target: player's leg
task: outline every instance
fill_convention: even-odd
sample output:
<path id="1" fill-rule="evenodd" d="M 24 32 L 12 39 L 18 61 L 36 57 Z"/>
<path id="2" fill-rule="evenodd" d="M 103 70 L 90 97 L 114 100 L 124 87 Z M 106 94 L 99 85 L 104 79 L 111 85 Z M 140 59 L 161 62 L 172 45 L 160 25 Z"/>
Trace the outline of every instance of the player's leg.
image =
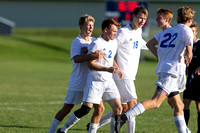
<path id="1" fill-rule="evenodd" d="M 186 133 L 186 132 L 188 129 L 186 125 L 185 120 L 183 115 L 183 111 L 184 105 L 179 94 L 176 95 L 172 97 L 170 97 L 170 99 L 172 102 L 174 109 L 174 121 L 178 132 L 182 133 Z"/>
<path id="2" fill-rule="evenodd" d="M 111 107 L 113 111 L 113 112 L 110 124 L 110 132 L 113 133 L 114 133 L 115 129 L 115 116 L 117 115 L 121 115 L 122 111 L 121 101 L 120 98 L 115 98 L 117 99 L 114 99 L 107 101 L 108 103 Z"/>
<path id="3" fill-rule="evenodd" d="M 60 131 L 62 133 L 62 132 L 66 132 L 68 130 L 80 120 L 81 118 L 89 113 L 93 105 L 92 103 L 86 103 L 84 102 L 82 106 L 80 106 L 82 107 L 72 113 L 65 124 L 64 125 L 58 132 Z"/>
<path id="4" fill-rule="evenodd" d="M 189 121 L 190 115 L 190 110 L 189 106 L 190 108 L 191 99 L 183 99 L 184 107 L 184 116 L 186 124 L 187 126 Z"/>
<path id="5" fill-rule="evenodd" d="M 198 113 L 197 116 L 198 114 L 197 119 L 198 129 L 197 133 L 200 133 L 200 101 L 196 101 L 197 113 Z"/>
<path id="6" fill-rule="evenodd" d="M 64 104 L 64 106 L 62 108 L 56 115 L 48 131 L 48 133 L 56 133 L 54 132 L 58 129 L 57 128 L 66 115 L 69 113 L 74 106 L 73 104 Z"/>
<path id="7" fill-rule="evenodd" d="M 108 113 L 100 119 L 99 126 L 100 127 L 105 125 L 109 123 L 110 123 L 112 117 L 113 111 L 111 111 Z"/>
<path id="8" fill-rule="evenodd" d="M 127 112 L 124 115 L 120 116 L 116 116 L 116 125 L 115 127 L 118 132 L 125 122 L 133 117 L 134 117 L 142 113 L 146 110 L 150 109 L 155 108 L 155 109 L 160 107 L 161 103 L 166 99 L 168 94 L 162 89 L 159 87 L 158 87 L 154 94 L 155 95 L 151 98 L 153 99 L 146 100 L 137 104 Z"/>
<path id="9" fill-rule="evenodd" d="M 133 117 L 127 121 L 127 133 L 134 133 L 135 131 L 135 126 L 136 124 L 135 117 Z M 137 103 L 137 99 L 136 98 L 134 99 L 130 100 L 132 101 L 127 102 L 128 107 L 128 111 L 129 110 L 134 107 Z"/>
<path id="10" fill-rule="evenodd" d="M 91 123 L 89 125 L 89 129 L 88 133 L 96 133 L 99 126 L 99 122 L 103 113 L 105 109 L 103 103 L 102 99 L 100 103 L 101 104 L 96 104 L 92 105 L 94 106 L 94 112 L 91 119 Z"/>

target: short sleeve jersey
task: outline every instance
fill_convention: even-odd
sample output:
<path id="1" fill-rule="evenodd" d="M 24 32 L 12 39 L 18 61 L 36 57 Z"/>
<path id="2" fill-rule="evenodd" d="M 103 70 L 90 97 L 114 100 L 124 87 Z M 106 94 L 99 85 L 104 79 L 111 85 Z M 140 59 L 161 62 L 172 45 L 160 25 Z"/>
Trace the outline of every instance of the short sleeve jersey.
<path id="1" fill-rule="evenodd" d="M 135 76 L 136 76 L 139 63 L 141 49 L 147 49 L 146 44 L 146 43 L 142 38 L 142 30 L 143 29 L 139 28 L 136 30 L 132 30 L 132 27 L 131 29 L 130 24 L 128 24 L 128 25 L 118 30 L 118 33 L 116 37 L 118 44 L 118 48 L 116 57 L 116 61 L 120 69 L 123 71 L 124 75 L 123 79 L 128 79 L 135 80 Z M 114 74 L 114 78 L 117 79 L 119 79 L 120 78 L 116 75 L 118 74 Z"/>
<path id="2" fill-rule="evenodd" d="M 99 50 L 104 53 L 104 54 L 103 58 L 100 59 L 96 61 L 96 64 L 101 65 L 99 66 L 111 67 L 113 66 L 113 62 L 117 49 L 117 42 L 114 38 L 114 40 L 105 41 L 100 35 L 100 37 L 96 39 L 96 40 L 92 42 L 88 49 L 89 50 L 88 53 L 89 54 L 96 51 L 97 50 Z M 95 79 L 93 80 L 104 81 L 112 80 L 112 73 L 104 71 L 99 71 L 91 70 L 90 73 Z"/>
<path id="3" fill-rule="evenodd" d="M 158 55 L 159 62 L 158 62 L 156 70 L 156 74 L 163 72 L 164 72 L 168 73 L 177 77 L 180 74 L 185 72 L 184 58 L 183 56 L 185 47 L 191 44 L 192 46 L 193 42 L 193 35 L 192 31 L 189 27 L 182 24 L 178 24 L 177 26 L 168 28 L 164 31 L 154 35 L 155 39 L 159 42 L 157 51 Z"/>
<path id="4" fill-rule="evenodd" d="M 74 62 L 73 57 L 77 55 L 82 55 L 81 51 L 82 47 L 88 47 L 89 45 L 95 38 L 91 37 L 90 37 L 89 41 L 84 40 L 81 36 L 82 35 L 78 35 L 72 42 L 71 44 L 70 55 L 72 60 L 72 64 L 73 66 L 72 71 L 70 76 L 68 90 L 83 91 L 84 91 L 85 86 L 88 73 L 88 67 L 87 62 L 77 63 Z"/>

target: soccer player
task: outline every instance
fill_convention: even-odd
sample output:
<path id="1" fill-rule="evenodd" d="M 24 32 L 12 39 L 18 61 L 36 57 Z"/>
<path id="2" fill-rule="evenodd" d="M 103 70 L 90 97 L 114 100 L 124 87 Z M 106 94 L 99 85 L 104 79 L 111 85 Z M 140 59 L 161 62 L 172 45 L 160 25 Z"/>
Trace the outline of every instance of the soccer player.
<path id="1" fill-rule="evenodd" d="M 120 79 L 118 75 L 114 73 L 114 76 L 115 82 L 120 93 L 122 105 L 123 107 L 123 113 L 135 106 L 137 103 L 137 96 L 135 87 L 134 82 L 135 78 L 138 68 L 140 56 L 140 53 L 141 49 L 147 49 L 146 44 L 146 43 L 142 38 L 142 28 L 146 21 L 148 16 L 148 12 L 144 7 L 138 6 L 133 11 L 133 21 L 129 24 L 128 24 L 119 30 L 117 35 L 116 37 L 118 44 L 118 50 L 115 58 L 118 65 L 124 74 L 123 78 Z M 134 133 L 135 131 L 135 117 L 134 117 L 127 121 L 127 132 L 130 133 Z M 107 115 L 102 118 L 100 122 L 100 126 L 104 125 L 110 121 L 110 115 L 113 113 L 109 112 Z"/>
<path id="2" fill-rule="evenodd" d="M 198 71 L 198 69 L 197 69 L 200 65 L 200 41 L 197 37 L 198 32 L 199 28 L 198 29 L 197 23 L 192 23 L 190 27 L 192 29 L 194 38 L 193 39 L 193 56 L 192 60 L 187 69 L 188 76 L 187 80 L 186 89 L 183 94 L 183 102 L 185 106 L 184 107 L 184 115 L 187 126 L 188 124 L 189 119 L 190 115 L 190 112 L 189 107 L 192 100 L 194 100 L 195 101 L 198 114 L 197 123 L 198 121 L 198 129 L 197 133 L 200 133 L 200 92 L 199 87 L 200 77 L 196 71 Z"/>
<path id="3" fill-rule="evenodd" d="M 91 16 L 87 15 L 84 15 L 80 17 L 79 21 L 79 25 L 81 32 L 72 42 L 71 44 L 71 48 L 70 53 L 73 65 L 73 68 L 70 77 L 68 89 L 66 97 L 64 102 L 64 106 L 62 108 L 56 115 L 48 131 L 48 133 L 55 133 L 56 130 L 58 126 L 67 114 L 69 114 L 74 105 L 81 104 L 82 102 L 83 94 L 85 86 L 88 73 L 88 68 L 87 61 L 91 60 L 92 59 L 98 59 L 104 54 L 98 51 L 87 55 L 87 48 L 89 45 L 95 38 L 91 37 L 93 31 L 95 19 Z M 98 107 L 104 108 L 103 104 L 102 104 Z"/>
<path id="4" fill-rule="evenodd" d="M 139 103 L 123 115 L 121 116 L 116 115 L 116 123 L 115 127 L 118 132 L 120 131 L 120 127 L 129 119 L 138 115 L 149 109 L 155 108 L 159 108 L 162 102 L 167 98 L 169 94 L 175 92 L 174 96 L 170 97 L 174 108 L 174 120 L 178 133 L 186 133 L 188 130 L 184 119 L 183 112 L 184 105 L 181 99 L 179 94 L 175 95 L 178 91 L 178 87 L 177 83 L 180 78 L 179 73 L 185 69 L 181 68 L 179 63 L 184 62 L 187 64 L 191 62 L 192 56 L 192 52 L 193 36 L 192 31 L 189 27 L 192 23 L 195 11 L 189 7 L 182 7 L 177 10 L 177 21 L 178 25 L 174 27 L 170 27 L 165 30 L 159 38 L 157 38 L 158 43 L 158 48 L 154 47 L 155 54 L 157 54 L 159 61 L 157 66 L 156 73 L 158 76 L 158 81 L 154 82 L 156 86 L 157 84 L 157 88 L 152 99 L 146 100 Z M 184 52 L 183 52 L 186 47 L 186 53 L 185 60 L 183 56 Z"/>
<path id="5" fill-rule="evenodd" d="M 93 105 L 97 105 L 100 104 L 101 100 L 107 101 L 113 110 L 113 116 L 111 122 L 111 128 L 109 132 L 114 133 L 114 125 L 115 115 L 117 115 L 121 114 L 122 110 L 120 98 L 120 95 L 113 79 L 113 73 L 118 73 L 118 76 L 122 78 L 123 74 L 119 69 L 115 63 L 114 61 L 114 57 L 116 53 L 117 49 L 117 42 L 115 39 L 118 29 L 121 25 L 113 19 L 105 19 L 102 23 L 102 32 L 101 36 L 91 43 L 88 49 L 88 54 L 91 54 L 98 50 L 104 53 L 104 57 L 98 60 L 94 59 L 95 60 L 90 60 L 88 63 L 89 68 L 91 69 L 88 75 L 86 86 L 83 99 L 83 103 L 80 109 L 76 110 L 69 118 L 67 122 L 65 124 L 62 129 L 58 130 L 58 132 L 66 132 L 66 127 L 71 126 L 72 126 L 76 123 L 84 116 L 89 113 Z M 91 123 L 89 129 L 88 133 L 94 133 L 97 129 L 98 123 Z"/>

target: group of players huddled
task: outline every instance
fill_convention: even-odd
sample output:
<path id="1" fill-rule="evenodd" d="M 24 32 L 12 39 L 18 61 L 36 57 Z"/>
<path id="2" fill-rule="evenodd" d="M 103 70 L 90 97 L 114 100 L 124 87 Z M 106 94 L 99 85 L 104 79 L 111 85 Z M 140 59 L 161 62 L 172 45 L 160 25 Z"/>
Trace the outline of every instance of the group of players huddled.
<path id="1" fill-rule="evenodd" d="M 133 18 L 132 22 L 121 28 L 121 24 L 111 18 L 104 19 L 101 26 L 102 32 L 98 38 L 91 37 L 94 27 L 95 18 L 87 14 L 80 17 L 79 22 L 81 33 L 72 41 L 71 46 L 70 54 L 73 65 L 73 68 L 71 73 L 67 92 L 63 107 L 56 115 L 47 133 L 60 133 L 65 133 L 83 117 L 89 113 L 93 106 L 94 110 L 90 123 L 87 124 L 88 133 L 96 133 L 98 128 L 110 122 L 110 133 L 119 133 L 123 124 L 127 123 L 127 133 L 135 133 L 135 117 L 140 114 L 149 109 L 155 108 L 159 108 L 163 101 L 168 97 L 168 102 L 171 107 L 174 114 L 174 120 L 176 127 L 178 133 L 191 133 L 187 126 L 189 118 L 189 105 L 192 99 L 196 101 L 198 112 L 200 112 L 200 94 L 198 88 L 198 81 L 200 81 L 200 41 L 196 37 L 198 30 L 197 24 L 192 22 L 196 11 L 189 7 L 180 7 L 177 11 L 177 26 L 171 27 L 170 23 L 173 17 L 172 10 L 160 8 L 157 11 L 157 17 L 156 19 L 158 26 L 163 30 L 158 33 L 149 41 L 145 42 L 142 37 L 142 28 L 146 21 L 148 16 L 148 12 L 143 6 L 138 6 L 133 11 Z M 141 102 L 137 103 L 137 97 L 134 82 L 137 72 L 140 56 L 141 49 L 149 50 L 158 58 L 158 62 L 156 72 L 158 79 L 155 83 L 157 87 L 152 98 Z M 57 130 L 59 125 L 66 115 L 68 115 L 73 107 L 81 103 L 81 107 L 72 113 L 63 127 Z M 101 118 L 104 111 L 104 102 L 108 103 L 112 109 L 110 112 Z M 182 101 L 179 93 L 184 91 L 184 104 Z M 186 66 L 188 66 L 188 77 L 186 86 Z M 198 113 L 198 119 L 200 124 L 200 113 Z M 200 132 L 200 127 L 198 123 L 198 133 Z"/>

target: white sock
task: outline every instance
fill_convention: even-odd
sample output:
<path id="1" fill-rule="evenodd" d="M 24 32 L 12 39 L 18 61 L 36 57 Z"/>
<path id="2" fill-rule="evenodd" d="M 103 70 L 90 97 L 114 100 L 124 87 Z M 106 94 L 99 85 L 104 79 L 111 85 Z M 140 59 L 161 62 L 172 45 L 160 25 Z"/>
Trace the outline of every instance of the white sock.
<path id="1" fill-rule="evenodd" d="M 111 117 L 110 128 L 110 133 L 114 133 L 115 129 L 114 131 L 115 122 L 115 118 L 113 117 Z"/>
<path id="2" fill-rule="evenodd" d="M 186 124 L 186 133 L 191 133 L 191 131 L 187 126 Z M 181 117 L 185 118 L 184 117 L 184 111 L 182 111 L 182 113 Z M 172 111 L 173 109 L 173 113 L 175 109 L 173 107 Z M 184 118 L 184 120 L 185 120 L 185 119 Z"/>
<path id="3" fill-rule="evenodd" d="M 57 128 L 61 122 L 55 118 L 53 119 L 55 120 L 53 120 L 51 125 L 47 133 L 55 133 L 57 129 Z"/>
<path id="4" fill-rule="evenodd" d="M 178 133 L 186 133 L 187 126 L 186 125 L 185 120 L 183 115 L 178 115 L 180 116 L 174 116 L 174 120 Z"/>
<path id="5" fill-rule="evenodd" d="M 135 133 L 135 123 L 136 125 L 135 117 L 133 117 L 127 121 L 127 133 Z"/>
<path id="6" fill-rule="evenodd" d="M 70 116 L 67 121 L 64 125 L 61 130 L 63 132 L 65 132 L 78 122 L 80 119 L 75 116 L 74 111 Z"/>
<path id="7" fill-rule="evenodd" d="M 98 128 L 98 125 L 100 124 L 90 123 L 89 129 L 88 133 L 96 133 Z"/>
<path id="8" fill-rule="evenodd" d="M 105 116 L 101 118 L 99 124 L 98 128 L 109 123 L 110 123 L 113 112 L 114 111 L 110 111 L 110 112 L 105 115 Z"/>
<path id="9" fill-rule="evenodd" d="M 137 104 L 127 112 L 125 114 L 127 117 L 129 121 L 131 118 L 136 116 L 144 112 L 145 110 L 144 106 L 140 103 Z"/>

